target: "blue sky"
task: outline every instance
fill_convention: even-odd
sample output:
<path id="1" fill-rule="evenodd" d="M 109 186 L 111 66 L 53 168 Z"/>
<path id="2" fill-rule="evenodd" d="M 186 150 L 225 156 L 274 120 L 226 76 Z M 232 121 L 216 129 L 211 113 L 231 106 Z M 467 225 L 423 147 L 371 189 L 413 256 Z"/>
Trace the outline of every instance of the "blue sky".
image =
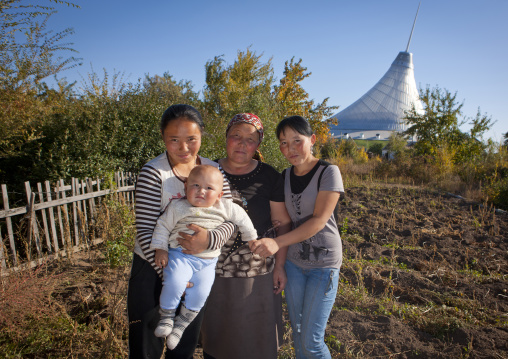
<path id="1" fill-rule="evenodd" d="M 101 75 L 103 67 L 108 73 L 123 72 L 126 82 L 135 82 L 146 74 L 161 75 L 167 71 L 177 80 L 190 80 L 196 92 L 202 90 L 205 83 L 204 64 L 216 56 L 223 55 L 228 64 L 234 62 L 238 50 L 245 50 L 249 47 L 267 61 L 271 58 L 277 80 L 282 77 L 284 62 L 295 56 L 313 74 L 302 83 L 310 97 L 318 102 L 329 96 L 329 105 L 338 105 L 340 111 L 358 99 L 376 83 L 388 69 L 398 52 L 405 51 L 419 0 L 306 0 L 209 1 L 201 0 L 174 1 L 170 0 L 75 0 L 80 9 L 57 6 L 58 12 L 51 18 L 50 27 L 56 31 L 68 27 L 74 28 L 75 34 L 70 38 L 83 61 L 83 66 L 61 73 L 70 81 L 79 80 L 93 70 Z M 457 99 L 465 102 L 463 110 L 465 116 L 475 117 L 478 107 L 498 122 L 486 136 L 499 142 L 502 134 L 508 132 L 508 20 L 508 0 L 423 0 L 409 50 L 413 55 L 416 82 L 419 87 L 436 86 L 458 93 Z"/>

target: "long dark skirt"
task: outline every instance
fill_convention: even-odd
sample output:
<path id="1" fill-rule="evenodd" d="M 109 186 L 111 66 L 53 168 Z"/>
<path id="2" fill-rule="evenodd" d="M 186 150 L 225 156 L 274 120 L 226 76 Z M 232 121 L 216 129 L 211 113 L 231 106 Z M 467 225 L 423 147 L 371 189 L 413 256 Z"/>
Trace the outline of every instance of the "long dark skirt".
<path id="1" fill-rule="evenodd" d="M 215 358 L 226 359 L 277 359 L 277 349 L 282 340 L 283 333 L 281 295 L 274 295 L 272 273 L 249 278 L 226 278 L 217 276 L 208 300 L 204 318 L 201 329 L 203 351 Z"/>

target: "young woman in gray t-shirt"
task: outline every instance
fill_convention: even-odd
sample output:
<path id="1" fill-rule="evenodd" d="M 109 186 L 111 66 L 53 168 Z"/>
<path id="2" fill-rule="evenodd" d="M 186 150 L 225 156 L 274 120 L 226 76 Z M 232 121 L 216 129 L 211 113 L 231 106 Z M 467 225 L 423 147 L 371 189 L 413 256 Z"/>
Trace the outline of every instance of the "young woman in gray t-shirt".
<path id="1" fill-rule="evenodd" d="M 324 340 L 326 324 L 336 297 L 340 267 L 342 263 L 342 245 L 334 213 L 340 194 L 344 192 L 342 178 L 338 167 L 314 157 L 312 150 L 316 137 L 307 121 L 298 115 L 283 119 L 278 125 L 276 131 L 281 151 L 292 166 L 283 171 L 286 208 L 292 220 L 293 230 L 272 240 L 265 238 L 252 242 L 251 251 L 266 257 L 281 247 L 289 246 L 285 267 L 288 281 L 285 290 L 285 295 L 292 327 L 296 358 L 332 358 Z"/>

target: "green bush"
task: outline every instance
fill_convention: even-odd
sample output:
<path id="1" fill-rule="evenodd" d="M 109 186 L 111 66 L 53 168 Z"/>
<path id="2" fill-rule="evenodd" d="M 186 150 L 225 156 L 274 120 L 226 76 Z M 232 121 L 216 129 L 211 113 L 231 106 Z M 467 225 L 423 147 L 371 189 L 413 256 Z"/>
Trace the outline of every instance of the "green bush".
<path id="1" fill-rule="evenodd" d="M 382 152 L 385 146 L 385 143 L 381 143 L 377 142 L 379 143 L 375 143 L 368 147 L 368 151 L 376 155 L 381 156 L 382 156 Z"/>

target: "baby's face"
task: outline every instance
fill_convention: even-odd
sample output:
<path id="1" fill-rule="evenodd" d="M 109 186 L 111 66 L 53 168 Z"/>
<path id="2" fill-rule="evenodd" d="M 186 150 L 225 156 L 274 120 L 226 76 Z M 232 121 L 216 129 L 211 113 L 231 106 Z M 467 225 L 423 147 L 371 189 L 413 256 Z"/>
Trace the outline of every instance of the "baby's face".
<path id="1" fill-rule="evenodd" d="M 188 202 L 195 207 L 209 207 L 213 205 L 221 198 L 223 191 L 223 178 L 218 170 L 218 175 L 211 171 L 206 170 L 198 173 L 191 173 L 186 182 L 186 194 Z"/>

